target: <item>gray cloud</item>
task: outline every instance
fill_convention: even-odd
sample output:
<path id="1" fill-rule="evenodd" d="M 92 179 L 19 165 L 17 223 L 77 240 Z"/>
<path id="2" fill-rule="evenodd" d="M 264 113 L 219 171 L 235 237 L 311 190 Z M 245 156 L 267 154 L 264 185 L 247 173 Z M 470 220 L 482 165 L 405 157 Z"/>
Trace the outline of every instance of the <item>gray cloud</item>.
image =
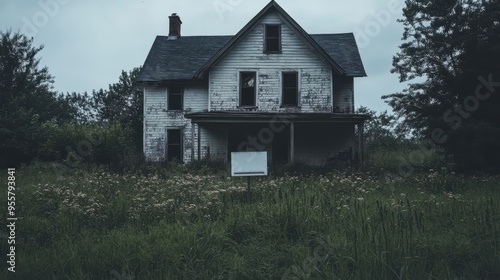
<path id="1" fill-rule="evenodd" d="M 109 0 L 105 1 L 91 0 L 87 1 L 71 0 L 3 0 L 0 4 L 0 28 L 27 31 L 33 36 L 36 45 L 45 45 L 45 49 L 41 52 L 42 59 L 41 64 L 48 66 L 51 74 L 55 76 L 55 90 L 62 92 L 80 92 L 103 88 L 116 81 L 122 69 L 127 71 L 143 63 L 156 35 L 166 35 L 168 31 L 168 15 L 176 11 L 183 20 L 182 35 L 234 35 L 257 13 L 267 4 L 269 0 L 194 0 L 176 1 L 154 0 Z M 319 0 L 306 2 L 297 0 L 280 0 L 279 4 L 309 33 L 333 33 L 365 31 L 367 26 L 379 22 L 379 32 L 370 32 L 368 45 L 364 43 L 360 51 L 369 77 L 356 79 L 356 106 L 365 106 L 379 111 L 389 109 L 379 96 L 401 90 L 404 86 L 399 83 L 396 75 L 389 73 L 392 56 L 397 52 L 403 27 L 395 21 L 401 14 L 390 14 L 390 23 L 384 25 L 376 15 L 387 10 L 388 0 L 359 0 L 343 1 Z"/>

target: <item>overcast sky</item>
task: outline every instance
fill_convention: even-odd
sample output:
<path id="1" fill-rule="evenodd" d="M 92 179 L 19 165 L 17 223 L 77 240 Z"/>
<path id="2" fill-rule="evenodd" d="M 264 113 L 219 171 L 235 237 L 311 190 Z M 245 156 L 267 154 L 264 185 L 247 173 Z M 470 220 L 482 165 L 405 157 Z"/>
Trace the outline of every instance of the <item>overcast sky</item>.
<path id="1" fill-rule="evenodd" d="M 3 32 L 10 28 L 14 31 L 18 30 L 33 38 L 36 46 L 44 44 L 45 48 L 41 52 L 41 65 L 48 66 L 50 72 L 55 78 L 55 90 L 62 92 L 80 92 L 103 88 L 107 88 L 109 84 L 117 82 L 122 69 L 128 71 L 143 64 L 156 35 L 168 35 L 168 16 L 176 11 L 182 19 L 182 35 L 234 35 L 270 1 L 263 0 L 104 0 L 0 0 L 0 27 Z M 403 0 L 280 0 L 276 1 L 310 34 L 353 32 L 356 36 L 361 55 L 368 77 L 355 79 L 355 89 L 356 107 L 365 106 L 378 111 L 390 109 L 381 99 L 382 95 L 393 93 L 401 90 L 405 86 L 398 82 L 398 75 L 390 73 L 392 57 L 397 51 L 404 27 L 395 21 L 402 16 Z"/>

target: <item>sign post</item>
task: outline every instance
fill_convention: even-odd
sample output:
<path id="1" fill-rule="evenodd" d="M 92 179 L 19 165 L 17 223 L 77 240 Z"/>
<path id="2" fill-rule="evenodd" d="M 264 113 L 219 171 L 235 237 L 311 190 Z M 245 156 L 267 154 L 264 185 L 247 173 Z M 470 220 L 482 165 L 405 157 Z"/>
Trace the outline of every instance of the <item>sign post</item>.
<path id="1" fill-rule="evenodd" d="M 251 177 L 256 176 L 268 176 L 267 161 L 267 152 L 231 152 L 231 176 L 236 177 L 247 177 L 247 192 L 250 196 L 251 188 Z"/>

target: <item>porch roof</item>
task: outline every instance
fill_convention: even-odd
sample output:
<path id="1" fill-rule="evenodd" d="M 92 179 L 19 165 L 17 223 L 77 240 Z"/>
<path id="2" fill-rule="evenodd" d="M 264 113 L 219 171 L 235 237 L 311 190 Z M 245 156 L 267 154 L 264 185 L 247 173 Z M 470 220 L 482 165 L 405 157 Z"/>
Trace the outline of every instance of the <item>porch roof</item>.
<path id="1" fill-rule="evenodd" d="M 185 117 L 192 120 L 195 123 L 257 123 L 280 122 L 328 122 L 332 123 L 336 122 L 341 123 L 362 123 L 370 118 L 368 115 L 362 114 L 329 113 L 279 113 L 257 112 L 225 111 L 220 111 L 216 112 L 204 112 L 186 113 Z"/>

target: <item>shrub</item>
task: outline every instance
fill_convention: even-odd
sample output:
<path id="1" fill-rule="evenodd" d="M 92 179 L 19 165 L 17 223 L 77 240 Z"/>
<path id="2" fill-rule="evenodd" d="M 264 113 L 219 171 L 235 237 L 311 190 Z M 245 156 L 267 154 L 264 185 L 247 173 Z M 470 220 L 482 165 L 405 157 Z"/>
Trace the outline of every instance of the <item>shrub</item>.
<path id="1" fill-rule="evenodd" d="M 131 159 L 134 154 L 133 145 L 129 139 L 129 132 L 118 124 L 106 124 L 102 125 L 94 124 L 82 124 L 78 125 L 65 123 L 66 124 L 59 125 L 52 123 L 47 123 L 42 126 L 42 130 L 44 135 L 42 144 L 38 154 L 39 159 L 45 161 L 65 161 L 69 166 L 73 167 L 76 162 L 80 163 L 84 161 L 91 163 L 101 164 L 119 167 L 125 159 Z"/>

